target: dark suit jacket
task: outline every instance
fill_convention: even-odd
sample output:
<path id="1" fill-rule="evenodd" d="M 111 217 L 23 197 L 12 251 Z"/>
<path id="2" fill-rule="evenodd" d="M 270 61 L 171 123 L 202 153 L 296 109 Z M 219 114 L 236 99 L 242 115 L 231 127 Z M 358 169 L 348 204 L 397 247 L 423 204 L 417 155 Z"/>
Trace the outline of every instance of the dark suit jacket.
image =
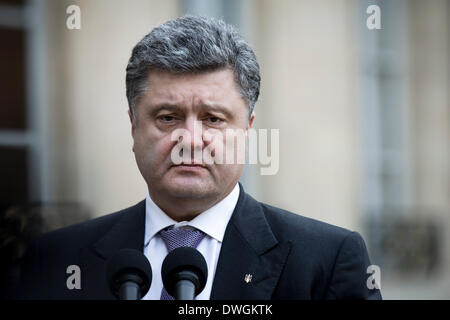
<path id="1" fill-rule="evenodd" d="M 334 226 L 295 214 L 259 202 L 245 193 L 242 186 L 237 204 L 225 232 L 210 299 L 382 299 L 379 290 L 367 288 L 366 282 L 369 275 L 365 271 L 370 264 L 368 254 L 363 240 L 358 233 Z M 115 213 L 44 234 L 31 245 L 23 266 L 22 298 L 43 299 L 114 299 L 108 288 L 105 273 L 105 261 L 121 248 L 132 248 L 143 251 L 145 224 L 145 200 L 133 206 Z M 79 265 L 81 272 L 81 289 L 68 289 L 66 283 L 68 276 L 66 270 L 69 265 Z M 252 280 L 248 283 L 243 280 L 246 274 L 252 274 Z"/>

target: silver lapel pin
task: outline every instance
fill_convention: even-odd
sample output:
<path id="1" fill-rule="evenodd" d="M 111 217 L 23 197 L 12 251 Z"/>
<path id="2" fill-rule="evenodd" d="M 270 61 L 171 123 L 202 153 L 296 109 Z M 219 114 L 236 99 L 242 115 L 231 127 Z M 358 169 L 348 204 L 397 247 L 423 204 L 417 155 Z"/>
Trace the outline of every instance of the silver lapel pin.
<path id="1" fill-rule="evenodd" d="M 247 283 L 251 282 L 252 278 L 252 275 L 250 274 L 246 274 L 244 278 L 244 281 Z"/>

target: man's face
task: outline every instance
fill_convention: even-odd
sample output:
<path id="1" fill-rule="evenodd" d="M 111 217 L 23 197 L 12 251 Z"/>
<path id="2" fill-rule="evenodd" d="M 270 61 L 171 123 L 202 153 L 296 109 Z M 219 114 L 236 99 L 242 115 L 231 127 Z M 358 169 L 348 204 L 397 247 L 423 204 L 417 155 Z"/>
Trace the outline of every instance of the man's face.
<path id="1" fill-rule="evenodd" d="M 207 163 L 195 156 L 194 152 L 209 150 L 212 155 L 218 157 L 221 149 L 229 151 L 230 145 L 225 146 L 227 129 L 246 133 L 253 123 L 254 115 L 248 120 L 248 108 L 235 83 L 233 71 L 226 69 L 194 74 L 176 74 L 154 70 L 148 74 L 148 90 L 141 98 L 136 108 L 136 124 L 131 128 L 134 141 L 133 149 L 139 169 L 147 183 L 151 197 L 158 204 L 158 198 L 178 200 L 203 200 L 214 204 L 226 196 L 236 184 L 241 176 L 244 164 L 235 162 L 230 164 Z M 175 133 L 181 131 L 190 135 L 177 140 Z M 182 155 L 183 162 L 177 165 L 173 155 Z M 187 147 L 180 150 L 179 146 L 190 147 L 191 153 L 187 154 Z"/>

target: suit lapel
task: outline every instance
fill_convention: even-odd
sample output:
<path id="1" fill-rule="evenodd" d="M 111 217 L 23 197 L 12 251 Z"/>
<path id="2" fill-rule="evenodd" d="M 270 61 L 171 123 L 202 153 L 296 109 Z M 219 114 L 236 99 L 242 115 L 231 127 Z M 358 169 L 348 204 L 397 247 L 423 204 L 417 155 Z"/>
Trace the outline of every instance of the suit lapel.
<path id="1" fill-rule="evenodd" d="M 118 251 L 124 248 L 129 248 L 138 250 L 143 252 L 145 227 L 145 199 L 136 205 L 123 211 L 117 222 L 114 223 L 106 234 L 90 247 L 82 250 L 81 255 L 81 261 L 83 261 L 82 276 L 84 280 L 84 292 L 89 295 L 89 299 L 116 299 L 109 290 L 105 274 L 106 261 Z"/>
<path id="2" fill-rule="evenodd" d="M 240 184 L 240 194 L 238 202 L 228 225 L 225 233 L 211 293 L 211 300 L 232 299 L 270 299 L 277 283 L 290 249 L 290 243 L 279 243 L 272 232 L 264 214 L 263 209 L 259 203 L 244 192 Z"/>
<path id="3" fill-rule="evenodd" d="M 124 211 L 122 216 L 117 223 L 113 225 L 109 232 L 96 243 L 94 244 L 93 249 L 103 257 L 103 258 L 108 259 L 119 250 L 125 248 L 131 248 L 143 252 L 145 227 L 145 199 L 134 206 L 125 210 Z"/>

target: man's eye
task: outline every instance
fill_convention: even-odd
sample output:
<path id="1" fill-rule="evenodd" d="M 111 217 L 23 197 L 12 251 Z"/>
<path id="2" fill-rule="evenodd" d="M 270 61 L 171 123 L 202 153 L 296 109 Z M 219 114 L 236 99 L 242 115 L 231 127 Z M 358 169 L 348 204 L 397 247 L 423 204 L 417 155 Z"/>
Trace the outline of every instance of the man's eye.
<path id="1" fill-rule="evenodd" d="M 220 118 L 216 117 L 210 117 L 206 119 L 211 123 L 217 124 L 221 122 L 222 120 Z"/>
<path id="2" fill-rule="evenodd" d="M 161 116 L 160 119 L 164 122 L 170 122 L 176 119 L 174 117 L 169 115 L 164 115 L 166 116 Z"/>

